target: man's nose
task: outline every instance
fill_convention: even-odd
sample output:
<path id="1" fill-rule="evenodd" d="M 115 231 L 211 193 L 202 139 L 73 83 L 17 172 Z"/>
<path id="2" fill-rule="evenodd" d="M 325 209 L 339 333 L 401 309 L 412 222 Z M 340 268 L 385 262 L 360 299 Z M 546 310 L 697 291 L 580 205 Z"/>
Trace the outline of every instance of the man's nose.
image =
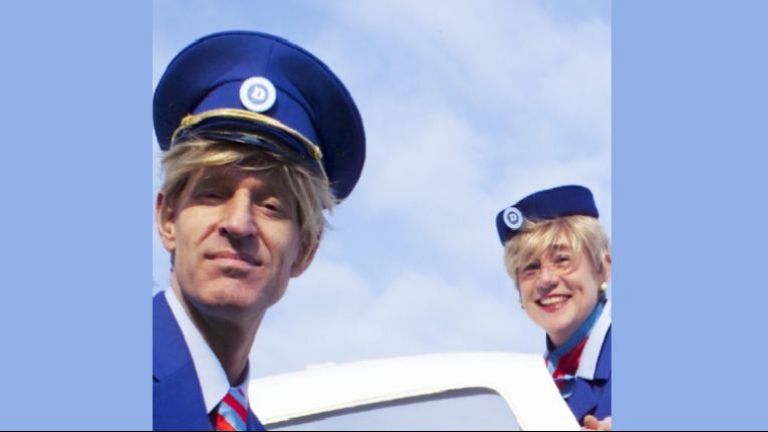
<path id="1" fill-rule="evenodd" d="M 252 202 L 248 191 L 237 191 L 225 204 L 220 230 L 220 234 L 233 238 L 244 238 L 256 234 L 257 228 L 254 217 Z"/>

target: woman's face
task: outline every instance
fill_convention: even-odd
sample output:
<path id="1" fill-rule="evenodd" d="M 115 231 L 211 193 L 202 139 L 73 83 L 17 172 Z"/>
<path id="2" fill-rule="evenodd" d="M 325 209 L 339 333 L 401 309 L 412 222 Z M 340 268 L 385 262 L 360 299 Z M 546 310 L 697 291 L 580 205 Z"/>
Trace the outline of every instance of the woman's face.
<path id="1" fill-rule="evenodd" d="M 545 330 L 554 344 L 559 347 L 572 335 L 587 318 L 596 306 L 600 285 L 607 280 L 610 274 L 610 256 L 603 257 L 603 273 L 598 273 L 584 247 L 579 255 L 575 255 L 563 237 L 557 243 L 543 254 L 517 269 L 518 286 L 520 291 L 521 302 L 527 314 L 534 322 Z"/>

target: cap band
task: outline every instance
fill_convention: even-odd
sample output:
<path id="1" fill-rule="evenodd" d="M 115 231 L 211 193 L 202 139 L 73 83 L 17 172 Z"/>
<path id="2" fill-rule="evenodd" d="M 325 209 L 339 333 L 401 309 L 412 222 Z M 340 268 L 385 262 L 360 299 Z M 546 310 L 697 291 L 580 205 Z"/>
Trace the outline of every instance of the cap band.
<path id="1" fill-rule="evenodd" d="M 171 146 L 176 142 L 177 138 L 188 130 L 193 128 L 206 120 L 214 118 L 220 118 L 250 121 L 273 127 L 290 135 L 303 145 L 314 160 L 318 162 L 322 160 L 322 152 L 319 147 L 306 138 L 299 132 L 285 125 L 276 119 L 254 112 L 228 108 L 215 109 L 196 114 L 192 114 L 185 116 L 182 120 L 180 125 L 174 132 L 171 139 Z"/>

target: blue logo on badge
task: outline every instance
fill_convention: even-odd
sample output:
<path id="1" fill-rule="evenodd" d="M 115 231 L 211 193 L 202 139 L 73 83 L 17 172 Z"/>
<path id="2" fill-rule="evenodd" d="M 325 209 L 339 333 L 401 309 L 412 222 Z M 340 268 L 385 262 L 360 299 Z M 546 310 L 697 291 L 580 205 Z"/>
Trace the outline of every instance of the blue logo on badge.
<path id="1" fill-rule="evenodd" d="M 504 210 L 502 217 L 506 226 L 513 230 L 519 230 L 523 223 L 523 218 L 521 212 L 517 208 L 513 207 L 509 207 Z"/>
<path id="2" fill-rule="evenodd" d="M 240 100 L 244 107 L 251 111 L 258 112 L 264 112 L 270 109 L 275 103 L 277 94 L 274 85 L 266 77 L 252 77 L 243 82 L 240 88 Z"/>

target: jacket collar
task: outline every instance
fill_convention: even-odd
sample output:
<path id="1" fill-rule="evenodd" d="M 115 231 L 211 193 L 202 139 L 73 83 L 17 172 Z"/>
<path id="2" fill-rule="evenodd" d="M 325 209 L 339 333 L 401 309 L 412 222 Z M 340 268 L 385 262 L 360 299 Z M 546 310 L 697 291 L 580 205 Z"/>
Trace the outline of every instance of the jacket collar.
<path id="1" fill-rule="evenodd" d="M 602 374 L 598 374 L 598 370 L 599 360 L 601 359 L 602 349 L 611 326 L 611 304 L 609 300 L 605 304 L 601 313 L 591 330 L 588 339 L 581 356 L 576 376 L 587 380 L 600 379 L 607 379 L 610 375 L 610 368 L 607 372 L 605 376 L 605 370 L 601 370 Z"/>

